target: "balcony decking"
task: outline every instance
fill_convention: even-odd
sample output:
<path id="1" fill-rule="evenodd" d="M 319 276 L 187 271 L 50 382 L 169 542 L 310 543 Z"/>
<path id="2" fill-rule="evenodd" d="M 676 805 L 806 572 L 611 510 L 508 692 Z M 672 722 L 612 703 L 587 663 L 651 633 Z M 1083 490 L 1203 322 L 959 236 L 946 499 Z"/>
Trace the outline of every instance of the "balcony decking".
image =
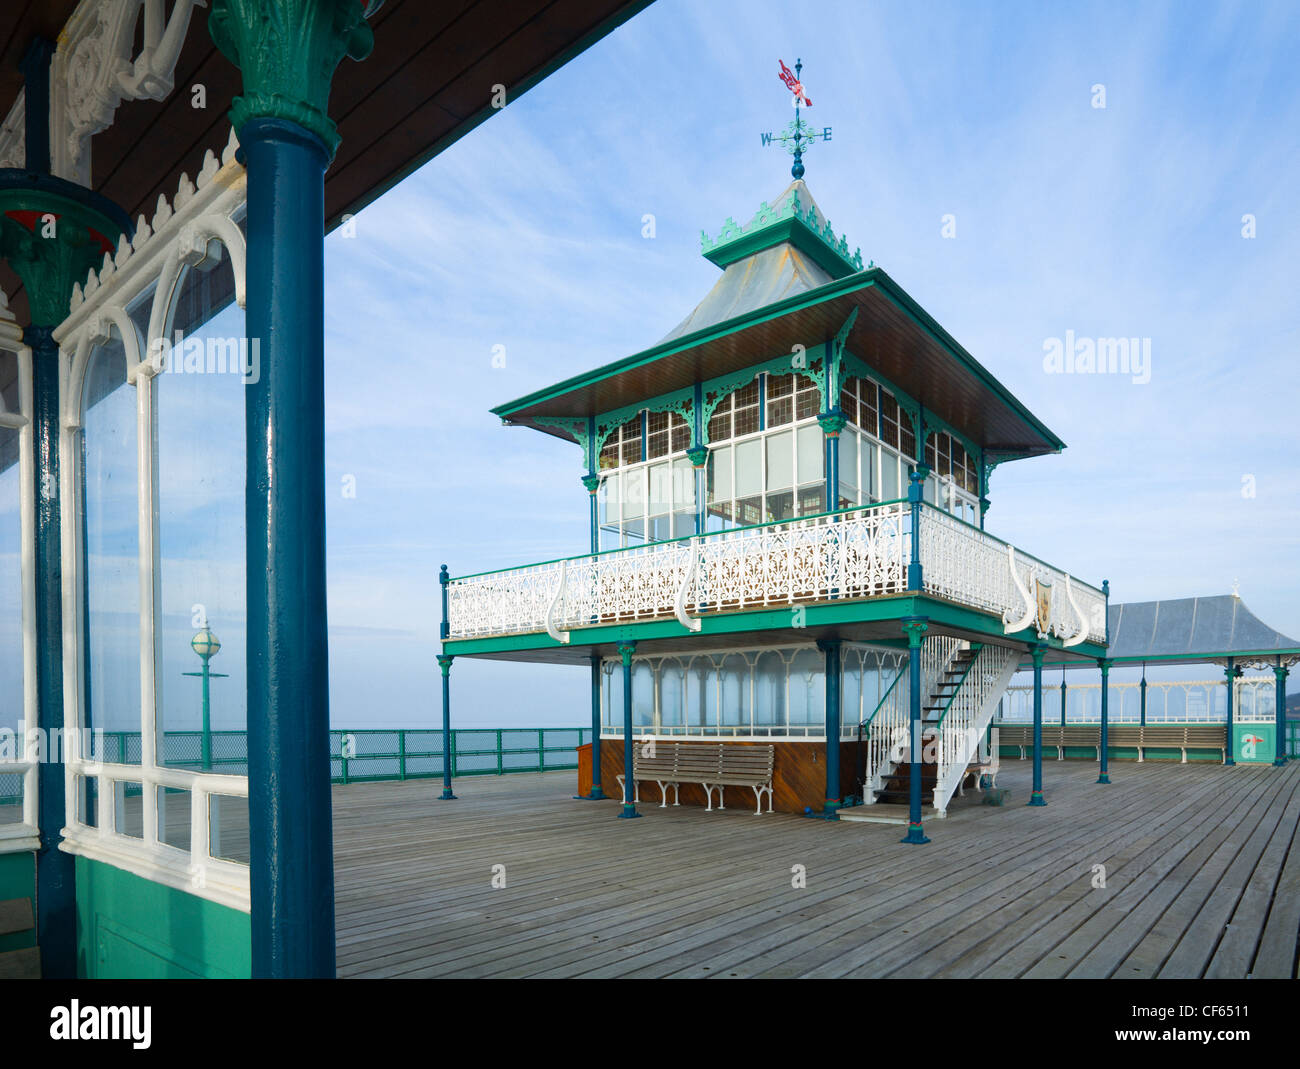
<path id="1" fill-rule="evenodd" d="M 1047 808 L 1028 809 L 1029 762 L 1007 761 L 998 782 L 1012 791 L 1006 808 L 954 804 L 948 820 L 930 825 L 931 846 L 903 847 L 896 826 L 842 822 L 834 825 L 787 815 L 642 805 L 644 820 L 615 820 L 616 804 L 573 801 L 573 772 L 457 780 L 458 802 L 439 802 L 433 780 L 334 787 L 339 974 L 346 977 L 433 976 L 743 977 L 754 976 L 985 976 L 1194 977 L 1295 976 L 1300 907 L 1300 762 L 1285 767 L 1114 763 L 1110 786 L 1097 785 L 1095 763 L 1046 763 Z M 791 888 L 793 865 L 806 866 L 807 889 Z M 1106 889 L 1093 889 L 1093 865 L 1106 865 Z M 492 889 L 492 866 L 505 865 L 506 888 Z"/>

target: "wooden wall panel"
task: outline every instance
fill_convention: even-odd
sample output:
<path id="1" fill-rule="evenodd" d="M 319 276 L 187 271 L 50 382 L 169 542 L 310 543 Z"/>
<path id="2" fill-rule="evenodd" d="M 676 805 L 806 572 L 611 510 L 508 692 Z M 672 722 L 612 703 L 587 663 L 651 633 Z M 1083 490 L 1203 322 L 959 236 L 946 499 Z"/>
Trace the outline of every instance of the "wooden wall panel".
<path id="1" fill-rule="evenodd" d="M 825 743 L 775 740 L 772 808 L 779 812 L 802 813 L 806 807 L 818 812 L 822 809 L 825 793 Z M 620 797 L 617 776 L 623 772 L 623 744 L 621 740 L 605 739 L 601 742 L 602 791 L 612 797 Z M 856 743 L 841 744 L 841 794 L 856 792 Z M 744 787 L 726 787 L 725 804 L 727 808 L 755 810 L 754 791 Z M 706 793 L 699 784 L 683 784 L 680 788 L 681 805 L 706 806 Z M 643 782 L 641 788 L 642 805 L 658 805 L 661 801 L 658 786 L 655 782 Z M 766 745 L 758 742 L 728 742 L 727 746 Z M 674 800 L 674 793 L 669 790 L 669 804 Z"/>

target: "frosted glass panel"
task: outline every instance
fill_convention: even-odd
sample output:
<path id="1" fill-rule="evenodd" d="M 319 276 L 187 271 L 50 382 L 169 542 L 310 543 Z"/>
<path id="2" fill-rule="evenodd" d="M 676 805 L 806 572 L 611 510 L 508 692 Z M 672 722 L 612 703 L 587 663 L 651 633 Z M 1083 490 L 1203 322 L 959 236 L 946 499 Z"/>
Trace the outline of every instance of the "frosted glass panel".
<path id="1" fill-rule="evenodd" d="M 791 487 L 794 483 L 793 432 L 787 431 L 768 436 L 766 440 L 768 491 Z"/>
<path id="2" fill-rule="evenodd" d="M 763 489 L 763 469 L 762 440 L 757 439 L 739 443 L 736 447 L 736 497 L 740 498 L 761 494 Z"/>
<path id="3" fill-rule="evenodd" d="M 798 480 L 801 484 L 825 478 L 824 458 L 825 454 L 825 436 L 818 425 L 802 426 L 798 431 Z"/>

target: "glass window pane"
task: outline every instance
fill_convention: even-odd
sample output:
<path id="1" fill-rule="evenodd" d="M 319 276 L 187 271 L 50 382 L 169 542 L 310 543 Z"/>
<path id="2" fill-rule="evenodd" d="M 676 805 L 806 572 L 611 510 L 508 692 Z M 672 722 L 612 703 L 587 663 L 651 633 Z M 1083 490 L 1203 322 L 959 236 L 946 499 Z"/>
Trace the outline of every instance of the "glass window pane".
<path id="1" fill-rule="evenodd" d="M 798 463 L 797 482 L 802 483 L 825 478 L 825 436 L 818 424 L 811 424 L 798 428 Z"/>
<path id="2" fill-rule="evenodd" d="M 761 493 L 763 489 L 763 459 L 761 438 L 739 443 L 736 447 L 735 497 L 744 497 Z"/>
<path id="3" fill-rule="evenodd" d="M 710 503 L 729 501 L 733 496 L 732 463 L 732 447 L 727 446 L 710 451 L 708 462 L 709 484 L 709 499 Z"/>
<path id="4" fill-rule="evenodd" d="M 86 564 L 85 597 L 88 620 L 87 673 L 85 700 L 86 728 L 121 733 L 122 752 L 115 755 L 128 764 L 140 762 L 139 732 L 141 723 L 137 466 L 137 393 L 126 381 L 125 354 L 116 332 L 111 342 L 92 353 L 84 382 L 82 426 L 85 560 Z"/>
<path id="5" fill-rule="evenodd" d="M 790 430 L 766 436 L 767 468 L 767 489 L 771 491 L 793 486 L 795 482 L 794 465 L 794 434 Z M 741 487 L 741 493 L 752 492 L 749 485 Z M 741 450 L 752 443 L 742 443 Z"/>
<path id="6" fill-rule="evenodd" d="M 850 496 L 856 501 L 859 481 L 858 470 L 858 439 L 857 434 L 847 429 L 839 437 L 839 448 L 838 466 L 841 485 L 850 487 L 853 492 Z"/>
<path id="7" fill-rule="evenodd" d="M 649 497 L 648 510 L 651 515 L 655 515 L 669 512 L 672 507 L 672 472 L 671 465 L 667 463 L 650 464 L 648 469 L 649 481 Z"/>
<path id="8" fill-rule="evenodd" d="M 156 791 L 157 804 L 157 837 L 159 842 L 187 852 L 190 848 L 191 836 L 191 805 L 192 797 L 189 791 L 158 787 Z"/>
<path id="9" fill-rule="evenodd" d="M 655 685 L 654 672 L 649 662 L 643 660 L 634 663 L 631 671 L 632 683 L 633 727 L 638 730 L 654 726 Z"/>
<path id="10" fill-rule="evenodd" d="M 660 725 L 666 727 L 681 727 L 685 722 L 684 718 L 685 678 L 681 665 L 673 660 L 665 660 L 661 665 L 659 672 L 659 693 Z"/>
<path id="11" fill-rule="evenodd" d="M 769 651 L 760 654 L 756 666 L 755 678 L 754 721 L 755 726 L 773 726 L 786 724 L 786 665 L 780 654 Z"/>
<path id="12" fill-rule="evenodd" d="M 248 799 L 239 797 L 211 795 L 209 799 L 209 851 L 210 857 L 248 864 L 251 858 L 248 825 Z"/>
<path id="13" fill-rule="evenodd" d="M 881 450 L 881 472 L 882 476 L 881 495 L 881 500 L 892 501 L 900 497 L 900 491 L 898 461 L 897 456 L 887 451 Z"/>
<path id="14" fill-rule="evenodd" d="M 22 612 L 19 459 L 19 429 L 0 427 L 0 731 L 10 731 L 17 744 L 13 756 L 19 756 L 24 726 L 23 610 Z M 16 356 L 0 352 L 0 389 L 8 412 L 19 412 Z M 10 804 L 17 802 L 15 822 L 21 822 L 21 776 L 0 775 L 0 823 L 7 823 Z"/>
<path id="15" fill-rule="evenodd" d="M 158 538 L 162 616 L 159 622 L 161 654 L 157 684 L 160 763 L 172 766 L 243 773 L 242 733 L 246 730 L 246 683 L 244 382 L 260 372 L 259 359 L 244 335 L 244 311 L 232 303 L 207 322 L 191 324 L 182 344 L 173 350 L 167 372 L 153 378 L 157 442 Z M 219 289 L 228 265 L 200 277 Z"/>

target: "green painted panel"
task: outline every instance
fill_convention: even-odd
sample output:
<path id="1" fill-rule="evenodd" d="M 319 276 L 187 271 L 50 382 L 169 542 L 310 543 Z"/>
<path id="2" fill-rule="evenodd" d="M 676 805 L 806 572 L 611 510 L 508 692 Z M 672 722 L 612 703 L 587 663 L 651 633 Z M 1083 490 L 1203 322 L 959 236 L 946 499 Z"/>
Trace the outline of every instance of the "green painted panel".
<path id="1" fill-rule="evenodd" d="M 101 862 L 78 856 L 76 863 L 79 976 L 90 978 L 246 978 L 251 976 L 251 928 L 248 914 L 154 882 Z"/>
<path id="2" fill-rule="evenodd" d="M 0 900 L 27 898 L 35 902 L 35 855 L 29 852 L 0 855 Z M 33 946 L 36 941 L 34 931 L 0 935 L 0 952 Z"/>

